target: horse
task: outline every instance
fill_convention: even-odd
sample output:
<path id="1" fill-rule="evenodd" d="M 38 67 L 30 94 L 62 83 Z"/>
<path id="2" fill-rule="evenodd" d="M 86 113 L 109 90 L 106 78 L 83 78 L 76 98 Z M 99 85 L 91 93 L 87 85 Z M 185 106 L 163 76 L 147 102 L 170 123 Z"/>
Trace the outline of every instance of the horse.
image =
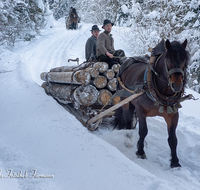
<path id="1" fill-rule="evenodd" d="M 186 72 L 188 65 L 190 53 L 186 50 L 187 38 L 182 44 L 176 41 L 171 42 L 168 40 L 164 41 L 164 45 L 163 52 L 159 55 L 154 63 L 151 68 L 150 64 L 142 59 L 138 61 L 137 59 L 130 58 L 123 63 L 129 65 L 121 74 L 120 77 L 123 84 L 123 88 L 119 83 L 118 86 L 118 91 L 124 88 L 129 89 L 134 86 L 138 84 L 143 84 L 144 93 L 116 110 L 115 115 L 114 124 L 115 128 L 120 129 L 131 129 L 132 127 L 133 114 L 136 112 L 137 117 L 139 121 L 139 139 L 137 143 L 137 148 L 136 155 L 140 158 L 146 158 L 146 155 L 144 151 L 144 140 L 148 132 L 146 120 L 147 117 L 162 116 L 165 120 L 167 124 L 168 134 L 168 143 L 171 150 L 171 168 L 177 167 L 181 167 L 176 151 L 177 147 L 177 143 L 176 130 L 178 122 L 179 116 L 178 109 L 181 105 L 180 104 L 180 100 L 183 95 L 186 82 L 187 81 Z M 144 81 L 148 69 L 150 72 L 150 79 L 146 85 L 147 80 Z M 121 100 L 125 99 L 125 97 L 121 97 Z"/>
<path id="2" fill-rule="evenodd" d="M 77 27 L 76 26 L 78 22 L 78 16 L 75 8 L 71 8 L 70 16 L 70 20 L 72 29 L 76 29 Z"/>

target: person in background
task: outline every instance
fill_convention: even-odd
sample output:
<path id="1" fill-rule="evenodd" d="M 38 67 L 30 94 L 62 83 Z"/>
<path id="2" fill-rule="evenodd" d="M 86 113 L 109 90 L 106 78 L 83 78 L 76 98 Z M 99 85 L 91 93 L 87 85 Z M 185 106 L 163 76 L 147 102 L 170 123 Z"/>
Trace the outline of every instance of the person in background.
<path id="1" fill-rule="evenodd" d="M 99 29 L 97 25 L 93 25 L 91 30 L 90 30 L 92 35 L 87 41 L 85 47 L 85 55 L 86 61 L 95 61 L 97 60 L 96 55 L 96 50 L 97 38 L 99 35 L 100 30 Z"/>
<path id="2" fill-rule="evenodd" d="M 104 30 L 105 31 L 100 34 L 99 35 L 97 39 L 97 59 L 103 62 L 107 62 L 109 66 L 109 68 L 113 67 L 111 66 L 117 63 L 121 64 L 120 56 L 121 57 L 125 57 L 125 54 L 123 50 L 115 50 L 114 47 L 114 40 L 111 33 L 112 28 L 114 24 L 115 23 L 111 23 L 111 21 L 107 19 L 105 19 L 102 27 Z"/>

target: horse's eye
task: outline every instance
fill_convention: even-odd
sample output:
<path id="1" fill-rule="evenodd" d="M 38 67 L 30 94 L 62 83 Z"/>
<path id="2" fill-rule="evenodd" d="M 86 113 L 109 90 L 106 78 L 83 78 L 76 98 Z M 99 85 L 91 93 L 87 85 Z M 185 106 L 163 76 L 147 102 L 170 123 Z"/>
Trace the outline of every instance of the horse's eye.
<path id="1" fill-rule="evenodd" d="M 168 59 L 166 59 L 167 64 L 171 63 L 170 62 L 170 60 Z"/>

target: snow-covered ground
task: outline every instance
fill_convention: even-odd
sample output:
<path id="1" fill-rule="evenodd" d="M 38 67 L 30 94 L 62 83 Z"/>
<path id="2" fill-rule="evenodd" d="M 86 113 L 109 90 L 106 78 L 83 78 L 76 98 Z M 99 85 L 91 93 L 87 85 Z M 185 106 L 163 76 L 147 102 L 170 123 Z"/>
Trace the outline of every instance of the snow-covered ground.
<path id="1" fill-rule="evenodd" d="M 73 62 L 66 62 L 70 58 L 75 58 L 79 57 L 81 63 L 84 61 L 84 48 L 86 40 L 91 36 L 90 31 L 92 24 L 86 24 L 82 23 L 80 29 L 67 31 L 64 24 L 64 20 L 55 23 L 53 28 L 48 29 L 42 31 L 42 35 L 28 43 L 19 43 L 10 51 L 3 49 L 0 55 L 0 132 L 0 190 L 103 190 L 130 190 L 189 190 L 196 190 L 200 189 L 200 120 L 200 100 L 195 101 L 191 100 L 182 103 L 183 108 L 180 109 L 180 118 L 177 131 L 178 143 L 178 154 L 182 167 L 178 169 L 170 169 L 170 152 L 167 140 L 167 129 L 164 121 L 161 117 L 147 118 L 149 131 L 146 141 L 145 150 L 147 155 L 147 159 L 143 160 L 137 158 L 135 154 L 136 150 L 136 143 L 138 139 L 138 127 L 132 131 L 120 130 L 122 131 L 102 129 L 98 132 L 92 133 L 85 128 L 71 115 L 51 97 L 46 95 L 44 91 L 41 87 L 40 73 L 46 71 L 54 67 L 66 65 L 73 65 Z M 132 53 L 127 50 L 126 45 L 121 37 L 121 28 L 113 27 L 113 34 L 115 41 L 115 49 L 125 49 L 127 57 Z M 200 98 L 200 95 L 191 90 L 187 89 L 187 93 L 192 93 L 196 98 Z M 133 147 L 126 147 L 124 143 L 128 141 Z M 132 135 L 131 139 L 126 138 L 127 134 Z"/>

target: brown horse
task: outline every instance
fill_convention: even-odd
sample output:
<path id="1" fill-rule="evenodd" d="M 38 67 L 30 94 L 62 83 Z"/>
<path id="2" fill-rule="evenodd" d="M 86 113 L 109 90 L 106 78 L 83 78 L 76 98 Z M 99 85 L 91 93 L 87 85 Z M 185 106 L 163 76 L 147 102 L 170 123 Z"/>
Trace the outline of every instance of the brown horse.
<path id="1" fill-rule="evenodd" d="M 131 129 L 132 125 L 133 115 L 135 111 L 137 116 L 139 120 L 139 139 L 137 145 L 138 151 L 137 149 L 136 155 L 141 158 L 145 158 L 146 156 L 144 150 L 144 140 L 148 132 L 146 120 L 146 117 L 159 116 L 163 116 L 167 124 L 168 132 L 168 141 L 171 151 L 171 167 L 180 167 L 179 161 L 176 150 L 177 146 L 176 128 L 178 123 L 179 116 L 178 109 L 180 105 L 180 100 L 182 96 L 184 91 L 184 87 L 186 83 L 186 70 L 188 65 L 189 57 L 189 53 L 185 50 L 187 43 L 186 39 L 181 45 L 179 42 L 175 41 L 171 43 L 168 39 L 165 43 L 165 47 L 162 53 L 154 64 L 150 71 L 151 75 L 151 82 L 147 82 L 152 84 L 146 84 L 146 79 L 145 81 L 147 70 L 150 67 L 148 63 L 144 61 L 135 61 L 135 59 L 130 58 L 123 64 L 131 63 L 129 67 L 124 70 L 121 75 L 121 79 L 125 87 L 130 89 L 135 85 L 139 84 L 143 84 L 144 90 L 145 88 L 145 93 L 128 103 L 118 109 L 115 114 L 115 121 L 114 119 L 115 128 L 122 129 Z M 119 84 L 119 89 L 123 89 L 122 88 Z M 122 96 L 121 99 L 125 99 Z"/>
<path id="2" fill-rule="evenodd" d="M 71 27 L 72 29 L 76 29 L 77 28 L 78 20 L 78 16 L 75 8 L 71 8 L 70 17 Z"/>

